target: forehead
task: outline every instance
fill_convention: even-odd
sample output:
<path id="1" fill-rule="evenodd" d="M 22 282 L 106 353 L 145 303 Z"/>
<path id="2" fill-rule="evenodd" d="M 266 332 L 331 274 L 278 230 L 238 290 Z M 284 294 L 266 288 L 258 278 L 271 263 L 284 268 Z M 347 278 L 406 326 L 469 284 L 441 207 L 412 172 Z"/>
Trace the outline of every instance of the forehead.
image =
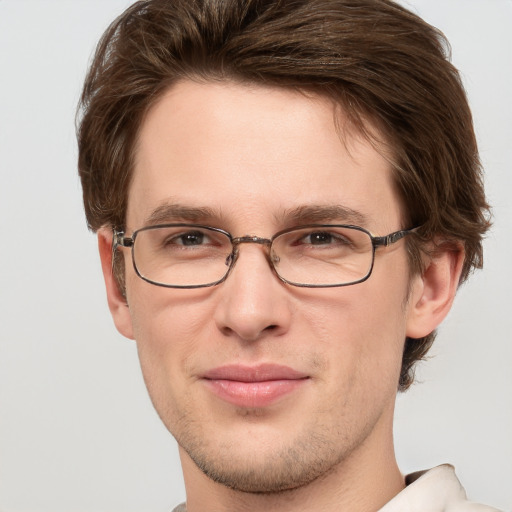
<path id="1" fill-rule="evenodd" d="M 342 110 L 329 98 L 287 89 L 228 83 L 200 83 L 184 81 L 174 86 L 150 109 L 140 129 L 133 176 L 129 194 L 127 225 L 131 228 L 141 227 L 154 212 L 168 204 L 205 208 L 227 221 L 238 219 L 263 220 L 264 214 L 277 225 L 278 219 L 291 210 L 314 206 L 337 206 L 357 212 L 374 224 L 382 214 L 376 199 L 385 204 L 390 214 L 390 223 L 397 224 L 391 217 L 400 215 L 388 159 L 366 139 L 346 126 Z"/>

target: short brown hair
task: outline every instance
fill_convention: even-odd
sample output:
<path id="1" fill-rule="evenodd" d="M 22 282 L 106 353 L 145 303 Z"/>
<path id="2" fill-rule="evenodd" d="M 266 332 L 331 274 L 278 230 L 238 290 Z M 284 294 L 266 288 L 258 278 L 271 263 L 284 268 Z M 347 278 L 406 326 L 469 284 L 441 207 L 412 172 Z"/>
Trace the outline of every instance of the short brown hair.
<path id="1" fill-rule="evenodd" d="M 99 44 L 85 83 L 79 107 L 79 169 L 88 224 L 93 231 L 105 225 L 123 229 L 136 139 L 144 115 L 171 85 L 181 79 L 230 80 L 316 91 L 335 99 L 355 126 L 364 128 L 363 119 L 370 119 L 380 128 L 391 147 L 395 180 L 405 206 L 404 220 L 409 226 L 422 226 L 421 235 L 408 244 L 413 272 L 419 270 L 421 243 L 436 238 L 464 244 L 465 258 L 461 280 L 465 280 L 472 269 L 482 265 L 482 237 L 489 226 L 487 205 L 483 189 L 481 170 L 469 106 L 458 72 L 449 62 L 449 46 L 442 33 L 392 0 L 147 0 L 135 3 L 110 25 Z M 433 342 L 435 333 L 420 339 L 406 339 L 399 388 L 406 389 L 412 383 L 414 362 L 424 357 Z"/>

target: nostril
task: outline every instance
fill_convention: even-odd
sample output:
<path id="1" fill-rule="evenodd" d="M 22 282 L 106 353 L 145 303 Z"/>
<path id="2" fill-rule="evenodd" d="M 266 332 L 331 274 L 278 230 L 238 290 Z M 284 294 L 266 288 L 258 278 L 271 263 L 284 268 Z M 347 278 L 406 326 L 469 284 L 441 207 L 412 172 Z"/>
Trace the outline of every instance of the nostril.
<path id="1" fill-rule="evenodd" d="M 267 326 L 264 330 L 269 331 L 277 329 L 278 326 L 274 324 L 272 325 Z"/>
<path id="2" fill-rule="evenodd" d="M 229 327 L 225 326 L 221 328 L 221 331 L 224 336 L 230 336 L 232 335 L 234 331 Z"/>

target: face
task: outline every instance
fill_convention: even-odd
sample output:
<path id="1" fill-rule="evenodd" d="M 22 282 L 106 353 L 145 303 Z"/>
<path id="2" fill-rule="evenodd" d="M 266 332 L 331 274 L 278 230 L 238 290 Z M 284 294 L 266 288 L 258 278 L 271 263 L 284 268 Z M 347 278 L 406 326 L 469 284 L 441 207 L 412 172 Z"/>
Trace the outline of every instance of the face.
<path id="1" fill-rule="evenodd" d="M 182 456 L 215 480 L 233 488 L 251 492 L 269 492 L 301 486 L 337 468 L 373 457 L 391 444 L 392 417 L 404 340 L 411 320 L 407 295 L 409 276 L 404 241 L 377 251 L 373 273 L 366 282 L 342 288 L 307 289 L 281 283 L 269 266 L 265 246 L 243 243 L 235 266 L 225 282 L 212 288 L 182 290 L 153 286 L 137 277 L 125 248 L 127 306 L 116 321 L 123 334 L 135 338 L 147 387 L 158 414 L 179 443 Z M 361 137 L 346 131 L 341 137 L 334 123 L 336 114 L 343 125 L 343 116 L 329 100 L 288 90 L 234 84 L 181 82 L 168 91 L 148 113 L 141 128 L 127 215 L 127 236 L 156 217 L 161 222 L 195 222 L 225 229 L 235 236 L 251 235 L 269 238 L 279 230 L 307 223 L 358 223 L 376 235 L 384 235 L 402 228 L 400 207 L 387 160 Z"/>

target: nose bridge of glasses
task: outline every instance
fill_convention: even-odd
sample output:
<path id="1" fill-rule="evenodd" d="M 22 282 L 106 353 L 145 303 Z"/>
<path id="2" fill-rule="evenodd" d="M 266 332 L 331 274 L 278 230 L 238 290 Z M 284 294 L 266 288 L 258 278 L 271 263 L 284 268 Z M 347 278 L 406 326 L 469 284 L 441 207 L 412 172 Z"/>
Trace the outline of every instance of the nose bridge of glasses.
<path id="1" fill-rule="evenodd" d="M 249 235 L 241 237 L 233 238 L 232 241 L 233 246 L 235 247 L 241 244 L 249 243 L 253 243 L 263 245 L 270 246 L 272 242 L 270 239 L 260 237 L 256 236 L 247 236 Z"/>
<path id="2" fill-rule="evenodd" d="M 239 254 L 239 246 L 242 244 L 255 244 L 262 245 L 268 248 L 270 248 L 272 244 L 272 240 L 267 238 L 246 235 L 241 237 L 233 238 L 231 241 L 233 249 L 232 253 L 228 256 L 225 263 L 229 266 L 233 267 L 238 258 Z M 276 259 L 268 254 L 266 255 L 267 259 L 272 266 Z"/>

